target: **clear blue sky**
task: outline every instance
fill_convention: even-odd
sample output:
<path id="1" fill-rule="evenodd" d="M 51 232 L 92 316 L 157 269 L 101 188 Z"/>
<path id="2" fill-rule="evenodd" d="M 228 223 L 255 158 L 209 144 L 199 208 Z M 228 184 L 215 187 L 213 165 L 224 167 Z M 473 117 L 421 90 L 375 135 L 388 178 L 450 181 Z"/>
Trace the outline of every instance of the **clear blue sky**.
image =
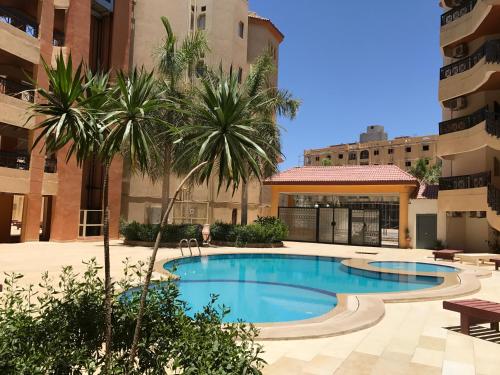
<path id="1" fill-rule="evenodd" d="M 279 169 L 297 166 L 304 149 L 317 148 L 335 144 L 357 141 L 359 133 L 372 123 L 384 125 L 391 138 L 404 135 L 419 135 L 436 134 L 441 115 L 437 97 L 438 75 L 441 60 L 439 45 L 440 10 L 437 0 L 285 0 L 250 0 L 250 8 L 273 21 L 286 36 L 280 50 L 279 83 L 282 88 L 288 89 L 303 102 L 299 115 L 294 122 L 279 120 L 286 129 L 283 135 L 283 147 L 286 160 Z"/>

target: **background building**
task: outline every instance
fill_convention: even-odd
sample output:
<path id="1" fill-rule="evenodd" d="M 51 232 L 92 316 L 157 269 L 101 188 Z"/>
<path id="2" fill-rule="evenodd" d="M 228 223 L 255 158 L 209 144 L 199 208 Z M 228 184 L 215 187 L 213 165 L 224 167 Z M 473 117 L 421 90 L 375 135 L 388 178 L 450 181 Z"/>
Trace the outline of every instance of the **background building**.
<path id="1" fill-rule="evenodd" d="M 134 11 L 133 64 L 151 69 L 155 68 L 155 51 L 160 45 L 166 33 L 159 17 L 164 16 L 168 18 L 177 37 L 181 41 L 191 32 L 201 29 L 205 33 L 211 50 L 201 62 L 216 68 L 220 63 L 227 72 L 231 66 L 244 78 L 248 74 L 251 64 L 268 49 L 273 53 L 277 66 L 279 57 L 279 46 L 284 37 L 275 25 L 269 20 L 249 11 L 247 0 L 136 0 Z M 241 210 L 241 191 L 236 193 L 221 191 L 218 195 L 215 181 L 210 181 L 208 185 L 187 187 L 182 193 L 180 202 L 176 203 L 172 221 L 176 223 L 212 223 L 215 219 L 229 222 L 236 222 L 240 220 Z M 124 178 L 122 200 L 122 214 L 126 220 L 153 223 L 158 222 L 160 217 L 162 187 L 161 183 L 154 184 L 141 176 L 126 174 Z M 257 181 L 249 183 L 248 197 L 249 205 L 248 218 L 250 222 L 259 215 L 265 215 L 269 213 L 270 201 L 268 190 Z M 174 194 L 180 178 L 172 175 L 170 185 L 170 197 Z M 277 84 L 277 73 L 273 82 Z"/>
<path id="2" fill-rule="evenodd" d="M 340 144 L 318 149 L 304 150 L 304 165 L 309 166 L 331 165 L 335 166 L 352 165 L 395 165 L 404 170 L 414 165 L 417 160 L 423 158 L 427 158 L 430 165 L 434 165 L 437 160 L 436 152 L 437 150 L 437 135 L 413 137 L 398 137 L 392 140 L 387 140 L 387 136 L 382 126 L 369 126 L 366 133 L 360 134 L 360 143 Z M 363 142 L 367 139 L 371 139 L 369 142 Z"/>
<path id="3" fill-rule="evenodd" d="M 438 203 L 439 212 L 446 212 L 446 225 L 438 236 L 447 243 L 448 248 L 458 248 L 473 252 L 487 252 L 492 247 L 498 250 L 498 232 L 500 225 L 500 136 L 500 2 L 496 0 L 469 1 L 441 0 L 444 13 L 441 18 L 441 48 L 444 58 L 444 65 L 440 72 L 439 91 L 439 100 L 443 108 L 443 121 L 439 125 L 439 136 L 437 153 L 443 164 Z"/>
<path id="4" fill-rule="evenodd" d="M 97 163 L 90 161 L 81 169 L 73 159 L 66 163 L 64 149 L 56 155 L 46 155 L 41 146 L 31 151 L 36 134 L 35 128 L 39 118 L 31 119 L 25 126 L 29 105 L 39 99 L 33 95 L 32 78 L 39 87 L 48 88 L 48 82 L 41 61 L 52 63 L 60 52 L 66 57 L 70 51 L 76 64 L 83 60 L 92 69 L 128 69 L 131 10 L 132 1 L 93 0 L 0 0 L 0 242 L 49 240 L 66 241 L 100 234 L 102 217 L 102 173 Z M 117 160 L 111 167 L 110 178 L 111 236 L 117 238 L 120 207 L 122 164 Z"/>

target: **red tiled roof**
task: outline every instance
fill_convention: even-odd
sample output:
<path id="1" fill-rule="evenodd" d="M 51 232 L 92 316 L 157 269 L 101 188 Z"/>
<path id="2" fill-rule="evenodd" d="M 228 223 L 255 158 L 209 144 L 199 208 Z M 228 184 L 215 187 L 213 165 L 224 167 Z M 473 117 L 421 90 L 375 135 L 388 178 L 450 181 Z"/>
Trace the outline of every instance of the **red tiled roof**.
<path id="1" fill-rule="evenodd" d="M 429 185 L 422 183 L 421 182 L 417 195 L 416 199 L 438 199 L 439 185 Z"/>
<path id="2" fill-rule="evenodd" d="M 418 185 L 418 182 L 416 178 L 394 165 L 370 165 L 368 166 L 309 166 L 293 168 L 283 172 L 278 173 L 264 182 L 267 185 L 294 184 L 304 184 L 308 185 L 315 184 L 330 184 L 334 185 L 349 184 L 410 184 Z"/>
<path id="3" fill-rule="evenodd" d="M 248 15 L 249 18 L 257 19 L 265 22 L 269 23 L 272 28 L 280 35 L 282 39 L 284 39 L 284 35 L 274 23 L 268 18 L 263 17 L 259 15 L 255 12 L 249 12 Z"/>

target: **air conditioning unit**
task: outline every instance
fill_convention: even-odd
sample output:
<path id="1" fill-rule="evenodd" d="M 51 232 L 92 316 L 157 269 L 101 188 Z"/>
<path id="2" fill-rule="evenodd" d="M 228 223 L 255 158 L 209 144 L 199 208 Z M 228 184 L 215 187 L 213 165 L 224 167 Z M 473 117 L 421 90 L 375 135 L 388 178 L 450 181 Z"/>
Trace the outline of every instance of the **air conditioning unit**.
<path id="1" fill-rule="evenodd" d="M 463 43 L 462 43 L 453 48 L 452 52 L 452 56 L 455 58 L 460 58 L 464 57 L 468 55 L 468 48 L 467 44 Z"/>
<path id="2" fill-rule="evenodd" d="M 447 101 L 443 103 L 445 108 L 447 108 L 453 111 L 455 111 L 463 109 L 467 107 L 467 99 L 465 96 L 461 96 Z"/>

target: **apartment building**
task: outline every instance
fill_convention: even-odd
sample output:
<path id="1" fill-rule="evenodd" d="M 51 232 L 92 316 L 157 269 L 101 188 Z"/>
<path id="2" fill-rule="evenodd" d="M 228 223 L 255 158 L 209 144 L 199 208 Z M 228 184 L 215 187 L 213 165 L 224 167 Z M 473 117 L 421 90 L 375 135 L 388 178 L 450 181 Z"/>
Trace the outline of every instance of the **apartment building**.
<path id="1" fill-rule="evenodd" d="M 32 150 L 39 118 L 28 119 L 30 105 L 39 99 L 33 92 L 32 80 L 40 87 L 48 88 L 48 81 L 41 63 L 42 59 L 50 64 L 60 52 L 67 57 L 70 51 L 76 64 L 83 60 L 91 69 L 128 69 L 129 59 L 129 47 L 132 1 L 94 0 L 0 0 L 0 242 L 51 240 L 56 241 L 69 241 L 101 234 L 102 218 L 102 171 L 95 161 L 88 162 L 80 169 L 74 160 L 66 161 L 65 149 L 55 155 L 47 155 L 42 145 Z M 118 159 L 111 167 L 110 199 L 111 209 L 111 235 L 117 238 L 120 208 L 122 164 Z"/>
<path id="2" fill-rule="evenodd" d="M 438 233 L 450 248 L 461 248 L 471 252 L 486 252 L 492 246 L 497 247 L 500 224 L 500 68 L 500 0 L 441 0 L 440 4 L 442 8 L 440 44 L 445 63 L 440 72 L 439 99 L 443 109 L 443 120 L 439 125 L 439 134 L 437 155 L 443 162 L 443 169 L 438 200 L 438 210 L 445 215 L 445 229 Z"/>
<path id="3" fill-rule="evenodd" d="M 304 150 L 304 165 L 309 166 L 331 165 L 334 166 L 357 165 L 395 165 L 404 170 L 409 168 L 415 164 L 417 160 L 424 158 L 428 161 L 429 165 L 434 165 L 437 161 L 436 150 L 437 152 L 437 136 L 435 135 L 412 137 L 397 137 L 392 140 L 388 140 L 387 133 L 385 133 L 383 126 L 377 125 L 367 126 L 367 132 L 360 134 L 360 142 L 354 143 L 334 145 L 319 149 Z"/>
<path id="4" fill-rule="evenodd" d="M 277 66 L 279 58 L 279 47 L 284 37 L 278 28 L 268 19 L 251 12 L 247 0 L 136 0 L 134 10 L 133 63 L 153 70 L 155 66 L 155 52 L 163 40 L 165 33 L 160 17 L 165 15 L 171 23 L 174 32 L 180 41 L 194 31 L 199 30 L 204 32 L 211 50 L 200 63 L 217 68 L 220 63 L 227 72 L 232 67 L 242 79 L 248 74 L 251 64 L 268 49 L 273 53 Z M 242 192 L 222 191 L 218 194 L 216 181 L 210 181 L 208 185 L 186 187 L 182 192 L 180 200 L 174 207 L 172 223 L 212 223 L 216 220 L 222 220 L 226 222 L 239 222 L 241 217 L 241 204 Z M 160 220 L 162 189 L 162 182 L 154 184 L 141 176 L 125 174 L 124 178 L 122 200 L 122 216 L 129 221 L 135 220 L 140 222 L 155 223 Z M 248 190 L 248 220 L 251 221 L 259 215 L 267 215 L 270 208 L 270 196 L 268 187 L 264 187 L 257 181 L 251 181 Z M 181 180 L 178 176 L 172 175 L 170 179 L 170 198 Z M 273 82 L 277 84 L 277 73 Z"/>

